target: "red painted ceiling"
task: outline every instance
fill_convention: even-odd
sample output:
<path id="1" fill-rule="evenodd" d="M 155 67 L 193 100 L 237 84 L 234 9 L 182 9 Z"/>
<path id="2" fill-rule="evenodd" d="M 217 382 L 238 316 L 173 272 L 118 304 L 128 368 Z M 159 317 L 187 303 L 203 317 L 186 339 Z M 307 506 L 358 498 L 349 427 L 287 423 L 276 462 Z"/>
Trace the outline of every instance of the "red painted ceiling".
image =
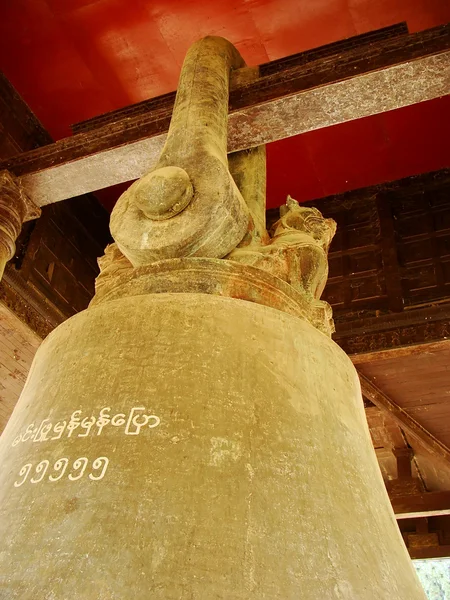
<path id="1" fill-rule="evenodd" d="M 235 44 L 249 65 L 255 65 L 405 20 L 411 32 L 449 22 L 450 18 L 450 0 L 213 0 L 0 0 L 0 67 L 55 139 L 69 135 L 72 123 L 175 89 L 181 65 L 187 48 L 196 40 L 208 34 L 223 35 Z M 282 204 L 288 192 L 301 201 L 450 166 L 450 96 L 433 101 L 316 131 L 272 144 L 268 148 L 268 205 Z"/>

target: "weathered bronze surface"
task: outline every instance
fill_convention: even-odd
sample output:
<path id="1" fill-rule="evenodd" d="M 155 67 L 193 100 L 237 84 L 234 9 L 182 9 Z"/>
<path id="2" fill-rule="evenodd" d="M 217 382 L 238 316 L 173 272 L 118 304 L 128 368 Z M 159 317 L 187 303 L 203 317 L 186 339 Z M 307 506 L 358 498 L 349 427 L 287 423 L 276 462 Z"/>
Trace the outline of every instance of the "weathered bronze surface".
<path id="1" fill-rule="evenodd" d="M 120 198 L 111 215 L 111 232 L 123 254 L 137 267 L 159 260 L 184 256 L 204 256 L 221 258 L 237 246 L 248 230 L 250 213 L 228 169 L 227 152 L 227 119 L 230 70 L 238 68 L 244 64 L 237 50 L 226 40 L 211 37 L 201 40 L 192 46 L 185 59 L 167 140 L 155 169 L 133 184 Z"/>
<path id="2" fill-rule="evenodd" d="M 257 303 L 200 293 L 159 293 L 119 298 L 103 303 L 73 317 L 51 333 L 40 348 L 24 392 L 2 439 L 0 597 L 27 599 L 171 598 L 276 599 L 318 598 L 409 599 L 423 598 L 397 527 L 371 445 L 355 370 L 343 352 L 328 338 L 303 319 Z"/>
<path id="3" fill-rule="evenodd" d="M 175 123 L 177 157 L 166 150 L 159 169 L 183 169 L 158 181 L 151 176 L 129 188 L 111 221 L 116 243 L 107 249 L 91 308 L 66 321 L 48 336 L 38 351 L 20 401 L 0 441 L 0 597 L 5 599 L 92 600 L 171 598 L 278 600 L 297 599 L 425 600 L 397 527 L 372 446 L 365 417 L 357 373 L 348 357 L 330 338 L 332 327 L 330 306 L 319 299 L 327 276 L 327 250 L 335 229 L 334 222 L 290 199 L 269 235 L 261 212 L 264 180 L 263 150 L 235 157 L 230 166 L 237 180 L 232 180 L 224 152 L 226 108 L 222 105 L 228 76 L 222 62 L 234 54 L 226 40 L 209 38 L 195 48 L 209 48 L 194 70 L 201 73 L 204 60 L 209 80 L 218 79 L 206 95 L 196 95 L 193 128 L 198 138 L 199 165 L 190 153 L 190 140 Z M 209 135 L 201 107 L 204 102 L 207 116 L 217 101 L 219 119 Z M 182 78 L 181 107 L 190 84 L 183 79 L 192 73 L 189 61 Z"/>

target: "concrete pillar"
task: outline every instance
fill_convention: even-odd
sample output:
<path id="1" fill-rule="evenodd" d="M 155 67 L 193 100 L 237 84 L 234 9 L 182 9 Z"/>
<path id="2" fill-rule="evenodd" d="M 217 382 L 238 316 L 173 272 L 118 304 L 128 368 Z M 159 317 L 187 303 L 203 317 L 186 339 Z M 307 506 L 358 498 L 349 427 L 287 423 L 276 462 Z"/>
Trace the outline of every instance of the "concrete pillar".
<path id="1" fill-rule="evenodd" d="M 336 224 L 290 199 L 269 237 L 261 211 L 260 176 L 248 177 L 240 156 L 233 161 L 241 191 L 228 171 L 225 151 L 198 132 L 198 151 L 209 166 L 206 170 L 184 153 L 179 164 L 170 164 L 171 138 L 163 154 L 165 162 L 126 192 L 112 218 L 122 252 L 114 244 L 107 249 L 92 306 L 58 327 L 39 348 L 21 398 L 0 442 L 0 598 L 11 600 L 213 599 L 278 600 L 298 599 L 421 600 L 425 598 L 400 535 L 371 445 L 356 370 L 332 338 L 331 308 L 319 299 L 327 277 L 327 250 Z M 261 168 L 263 153 L 249 154 L 249 163 Z M 226 53 L 220 40 L 220 69 L 227 71 Z M 182 116 L 191 107 L 183 91 Z M 195 73 L 207 72 L 188 60 Z M 222 87 L 225 78 L 208 78 Z M 207 38 L 207 50 L 217 43 Z"/>

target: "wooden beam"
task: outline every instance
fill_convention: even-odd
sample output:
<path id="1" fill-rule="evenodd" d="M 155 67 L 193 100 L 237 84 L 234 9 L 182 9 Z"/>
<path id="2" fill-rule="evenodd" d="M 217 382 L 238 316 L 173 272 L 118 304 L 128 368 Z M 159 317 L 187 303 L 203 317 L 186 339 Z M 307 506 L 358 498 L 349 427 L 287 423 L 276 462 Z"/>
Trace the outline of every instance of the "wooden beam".
<path id="1" fill-rule="evenodd" d="M 384 350 L 363 353 L 350 355 L 351 360 L 355 366 L 362 364 L 369 363 L 374 361 L 385 360 L 426 353 L 432 353 L 450 349 L 450 339 L 443 339 L 443 340 L 432 342 L 426 342 L 397 347 Z"/>
<path id="2" fill-rule="evenodd" d="M 437 492 L 425 492 L 421 494 L 403 496 L 390 498 L 397 519 L 418 518 L 446 515 L 450 515 L 450 491 L 439 491 Z"/>
<path id="3" fill-rule="evenodd" d="M 349 52 L 370 51 L 375 43 L 379 47 L 380 43 L 401 38 L 401 44 L 405 43 L 404 36 L 408 36 L 407 24 L 403 22 L 325 45 L 269 62 L 256 67 L 247 67 L 231 73 L 230 90 L 230 110 L 232 111 L 238 108 L 242 102 L 240 98 L 240 89 L 250 82 L 254 82 L 260 77 L 279 75 L 283 76 L 287 69 L 294 67 L 301 67 L 328 58 L 335 60 L 337 56 L 348 55 Z M 75 124 L 71 127 L 74 133 L 91 131 L 107 124 L 113 124 L 126 118 L 146 115 L 157 110 L 161 112 L 165 111 L 171 112 L 175 98 L 175 91 L 156 98 L 144 100 L 138 103 L 117 109 L 109 112 Z"/>
<path id="4" fill-rule="evenodd" d="M 3 159 L 16 155 L 21 152 L 32 150 L 40 146 L 47 144 L 51 144 L 53 140 L 50 135 L 45 129 L 20 96 L 4 74 L 0 72 L 0 157 Z"/>
<path id="5" fill-rule="evenodd" d="M 237 85 L 230 100 L 229 137 L 229 152 L 253 147 L 321 128 L 428 100 L 450 93 L 450 25 L 428 31 L 396 37 L 342 52 L 332 59 L 328 56 L 302 65 L 287 66 L 281 70 L 265 75 L 246 69 L 245 73 L 236 72 Z M 7 169 L 17 176 L 32 200 L 40 206 L 137 178 L 154 165 L 163 146 L 171 112 L 170 102 L 155 101 L 156 109 L 144 115 L 139 114 L 69 138 L 1 163 L 0 169 Z"/>
<path id="6" fill-rule="evenodd" d="M 413 437 L 432 455 L 437 458 L 442 459 L 450 464 L 450 450 L 447 446 L 437 439 L 425 428 L 413 418 L 402 408 L 387 396 L 379 389 L 365 376 L 359 372 L 362 394 L 376 406 L 381 410 L 390 415 L 404 431 Z"/>
<path id="7" fill-rule="evenodd" d="M 377 317 L 363 315 L 356 321 L 351 315 L 347 320 L 343 315 L 336 322 L 336 332 L 332 337 L 353 360 L 354 364 L 359 364 L 373 360 L 378 360 L 378 356 L 388 358 L 398 355 L 413 354 L 422 351 L 427 351 L 428 345 L 432 351 L 432 344 L 438 343 L 445 346 L 450 338 L 450 304 L 448 300 L 436 305 L 415 308 L 399 313 L 392 313 L 382 314 Z"/>
<path id="8" fill-rule="evenodd" d="M 439 545 L 437 546 L 409 547 L 407 548 L 409 553 L 412 560 L 425 559 L 430 559 L 450 557 L 450 545 Z"/>

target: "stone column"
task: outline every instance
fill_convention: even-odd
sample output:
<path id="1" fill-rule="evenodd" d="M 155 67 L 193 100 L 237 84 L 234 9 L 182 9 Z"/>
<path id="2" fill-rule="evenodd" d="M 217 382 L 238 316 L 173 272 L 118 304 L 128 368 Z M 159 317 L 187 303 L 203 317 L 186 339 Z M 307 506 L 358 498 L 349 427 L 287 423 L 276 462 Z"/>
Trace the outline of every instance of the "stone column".
<path id="1" fill-rule="evenodd" d="M 319 299 L 327 277 L 327 250 L 335 229 L 334 222 L 290 199 L 269 235 L 260 208 L 262 177 L 242 176 L 242 156 L 233 161 L 241 191 L 236 185 L 221 154 L 199 143 L 208 168 L 202 172 L 195 161 L 164 165 L 126 192 L 113 216 L 113 230 L 121 244 L 109 246 L 101 263 L 96 295 L 89 309 L 69 319 L 48 336 L 38 351 L 22 395 L 0 442 L 0 598 L 28 600 L 170 599 L 277 600 L 298 599 L 421 600 L 425 598 L 398 530 L 370 440 L 356 371 L 347 356 L 331 339 L 331 308 Z M 261 153 L 255 152 L 247 163 L 261 170 Z M 214 49 L 214 39 L 208 38 L 193 50 Z M 219 40 L 220 56 L 230 56 L 225 41 Z M 172 156 L 169 138 L 165 156 Z"/>

